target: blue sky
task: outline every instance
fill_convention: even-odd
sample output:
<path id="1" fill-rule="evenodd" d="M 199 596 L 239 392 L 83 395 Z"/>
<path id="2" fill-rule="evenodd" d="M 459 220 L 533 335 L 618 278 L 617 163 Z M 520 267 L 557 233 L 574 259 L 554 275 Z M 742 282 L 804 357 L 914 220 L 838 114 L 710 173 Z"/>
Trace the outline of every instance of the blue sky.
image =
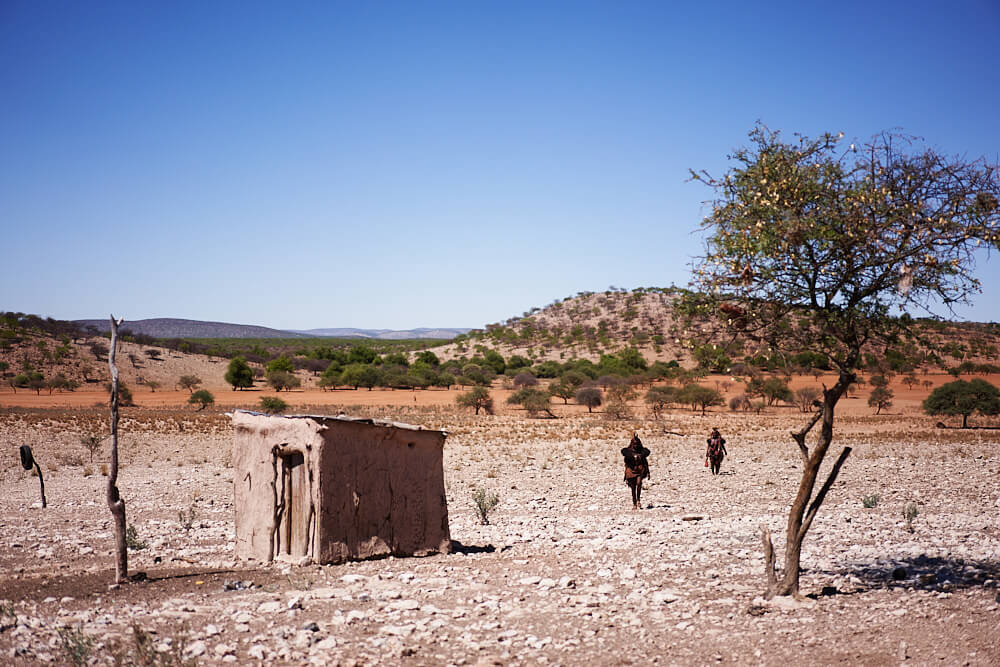
<path id="1" fill-rule="evenodd" d="M 842 132 L 861 141 L 884 129 L 901 128 L 946 153 L 1000 158 L 1000 5 L 994 0 L 811 3 L 521 2 L 114 3 L 6 1 L 0 4 L 0 218 L 0 308 L 62 318 L 121 316 L 208 319 L 286 328 L 484 326 L 581 291 L 687 284 L 709 191 L 688 179 L 688 168 L 724 172 L 728 150 L 743 143 L 755 120 L 790 133 Z M 985 291 L 962 316 L 1000 321 L 1000 256 L 978 267 Z"/>

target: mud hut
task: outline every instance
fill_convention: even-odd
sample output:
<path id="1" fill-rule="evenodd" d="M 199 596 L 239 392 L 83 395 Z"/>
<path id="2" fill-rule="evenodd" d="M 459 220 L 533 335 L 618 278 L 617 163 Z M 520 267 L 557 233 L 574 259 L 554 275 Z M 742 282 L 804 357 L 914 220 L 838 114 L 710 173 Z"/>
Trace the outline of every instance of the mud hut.
<path id="1" fill-rule="evenodd" d="M 443 472 L 443 446 L 445 433 L 400 423 L 342 416 L 278 416 L 239 411 L 232 414 L 234 437 L 233 455 L 237 558 L 269 561 L 279 558 L 326 563 L 393 555 L 423 555 L 450 550 L 450 538 Z"/>

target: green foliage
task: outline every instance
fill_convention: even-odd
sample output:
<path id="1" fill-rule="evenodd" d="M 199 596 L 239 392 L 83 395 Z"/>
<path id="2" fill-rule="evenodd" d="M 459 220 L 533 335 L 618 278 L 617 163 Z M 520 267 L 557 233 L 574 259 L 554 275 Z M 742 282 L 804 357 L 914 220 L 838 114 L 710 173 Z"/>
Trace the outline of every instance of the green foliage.
<path id="1" fill-rule="evenodd" d="M 525 387 L 513 393 L 508 397 L 507 402 L 509 404 L 522 406 L 530 416 L 535 417 L 541 413 L 545 413 L 551 417 L 555 416 L 551 411 L 549 407 L 550 401 L 550 395 L 545 391 L 532 387 Z"/>
<path id="2" fill-rule="evenodd" d="M 695 347 L 692 351 L 692 355 L 697 362 L 700 368 L 716 373 L 727 373 L 732 362 L 731 358 L 726 354 L 724 348 L 713 344 L 706 344 Z"/>
<path id="3" fill-rule="evenodd" d="M 285 401 L 277 397 L 265 396 L 260 398 L 259 404 L 259 408 L 262 412 L 270 414 L 279 414 L 284 412 L 288 409 L 288 405 Z"/>
<path id="4" fill-rule="evenodd" d="M 378 356 L 375 350 L 366 344 L 362 344 L 351 348 L 348 353 L 347 360 L 347 364 L 370 364 L 375 363 Z"/>
<path id="5" fill-rule="evenodd" d="M 266 378 L 269 386 L 277 391 L 288 390 L 301 386 L 301 380 L 291 372 L 280 370 L 268 371 Z"/>
<path id="6" fill-rule="evenodd" d="M 182 375 L 178 380 L 177 385 L 193 394 L 194 390 L 202 384 L 202 379 L 195 375 Z M 228 381 L 228 375 L 227 377 L 227 383 Z"/>
<path id="7" fill-rule="evenodd" d="M 780 378 L 772 377 L 763 382 L 761 389 L 761 394 L 766 400 L 769 407 L 779 401 L 784 402 L 789 402 L 793 399 L 793 395 L 787 383 Z"/>
<path id="8" fill-rule="evenodd" d="M 994 416 L 1000 413 L 1000 391 L 996 387 L 982 379 L 974 379 L 970 381 L 957 380 L 935 388 L 923 402 L 922 407 L 927 414 L 951 416 L 962 415 L 962 428 L 967 428 L 967 418 L 975 412 L 985 416 Z"/>
<path id="9" fill-rule="evenodd" d="M 74 665 L 81 666 L 87 665 L 94 646 L 95 640 L 84 632 L 81 626 L 75 627 L 61 627 L 57 629 L 60 647 L 69 662 Z"/>
<path id="10" fill-rule="evenodd" d="M 869 509 L 874 508 L 877 506 L 880 500 L 880 495 L 876 493 L 872 494 L 868 494 L 862 497 L 862 502 L 864 507 Z"/>
<path id="11" fill-rule="evenodd" d="M 269 362 L 266 367 L 266 372 L 269 374 L 273 372 L 279 372 L 294 373 L 295 368 L 291 360 L 283 355 Z"/>
<path id="12" fill-rule="evenodd" d="M 318 386 L 324 389 L 336 387 L 340 381 L 343 371 L 343 367 L 337 361 L 331 361 L 327 368 L 323 372 L 318 382 Z"/>
<path id="13" fill-rule="evenodd" d="M 487 490 L 483 488 L 476 488 L 473 493 L 473 501 L 476 514 L 480 521 L 481 525 L 489 525 L 489 515 L 498 505 L 500 501 L 498 494 Z"/>
<path id="14" fill-rule="evenodd" d="M 436 368 L 440 365 L 440 359 L 431 350 L 426 350 L 417 354 L 416 359 L 417 362 L 428 364 L 430 366 Z"/>
<path id="15" fill-rule="evenodd" d="M 118 402 L 120 406 L 126 407 L 135 405 L 132 393 L 129 387 L 123 382 L 118 382 Z M 110 394 L 112 387 L 112 383 L 105 383 L 105 388 Z"/>
<path id="16" fill-rule="evenodd" d="M 208 390 L 200 389 L 191 394 L 187 402 L 192 405 L 199 405 L 198 409 L 199 411 L 204 409 L 210 405 L 214 404 L 214 396 Z"/>
<path id="17" fill-rule="evenodd" d="M 476 415 L 478 415 L 480 410 L 484 410 L 488 414 L 493 414 L 494 408 L 493 400 L 486 387 L 478 386 L 467 392 L 460 394 L 456 397 L 456 404 L 462 407 L 468 407 L 474 409 Z"/>
<path id="18" fill-rule="evenodd" d="M 568 403 L 568 399 L 573 398 L 577 390 L 584 382 L 584 375 L 570 371 L 563 374 L 558 381 L 554 382 L 549 385 L 549 393 L 553 396 L 564 399 L 564 404 Z"/>
<path id="19" fill-rule="evenodd" d="M 534 375 L 539 378 L 555 378 L 560 376 L 562 372 L 562 367 L 557 361 L 549 360 L 539 364 L 534 367 Z"/>
<path id="20" fill-rule="evenodd" d="M 868 406 L 876 408 L 876 415 L 880 414 L 881 410 L 890 408 L 893 404 L 894 393 L 886 386 L 875 386 L 871 392 L 868 401 Z"/>
<path id="21" fill-rule="evenodd" d="M 134 525 L 130 524 L 126 527 L 125 539 L 127 548 L 131 550 L 140 550 L 144 549 L 148 546 L 146 542 L 140 538 Z"/>
<path id="22" fill-rule="evenodd" d="M 380 382 L 381 376 L 377 368 L 371 365 L 356 363 L 350 363 L 344 370 L 341 375 L 340 382 L 342 384 L 354 387 L 354 389 L 364 386 L 370 390 Z"/>
<path id="23" fill-rule="evenodd" d="M 724 405 L 724 399 L 721 393 L 715 389 L 692 383 L 685 386 L 677 393 L 677 401 L 689 405 L 694 410 L 700 409 L 703 416 L 708 407 Z"/>
<path id="24" fill-rule="evenodd" d="M 485 362 L 493 371 L 496 375 L 502 375 L 506 368 L 506 363 L 503 357 L 499 353 L 492 349 L 488 349 L 483 354 L 483 358 Z"/>
<path id="25" fill-rule="evenodd" d="M 230 361 L 224 378 L 227 383 L 231 385 L 234 391 L 238 389 L 242 390 L 253 386 L 254 374 L 252 369 L 243 357 L 237 356 Z"/>

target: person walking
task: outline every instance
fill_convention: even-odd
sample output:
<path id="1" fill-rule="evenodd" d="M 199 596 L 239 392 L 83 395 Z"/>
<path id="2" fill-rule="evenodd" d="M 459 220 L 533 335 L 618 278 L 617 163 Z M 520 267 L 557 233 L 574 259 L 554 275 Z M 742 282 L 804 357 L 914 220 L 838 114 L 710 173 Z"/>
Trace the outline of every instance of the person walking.
<path id="1" fill-rule="evenodd" d="M 721 464 L 724 458 L 728 453 L 725 447 L 726 440 L 721 435 L 717 428 L 713 428 L 709 437 L 707 440 L 706 465 L 710 466 L 712 474 L 716 475 L 720 474 Z"/>
<path id="2" fill-rule="evenodd" d="M 634 433 L 628 447 L 621 449 L 625 464 L 624 480 L 631 490 L 633 510 L 641 510 L 641 496 L 643 480 L 649 477 L 648 457 L 651 451 L 644 447 L 638 435 Z"/>

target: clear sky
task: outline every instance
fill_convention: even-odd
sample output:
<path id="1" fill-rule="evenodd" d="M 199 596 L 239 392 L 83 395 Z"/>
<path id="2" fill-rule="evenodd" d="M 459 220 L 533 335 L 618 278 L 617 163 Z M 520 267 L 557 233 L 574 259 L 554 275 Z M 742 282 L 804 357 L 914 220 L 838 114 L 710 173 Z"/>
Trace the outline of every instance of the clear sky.
<path id="1" fill-rule="evenodd" d="M 839 132 L 863 141 L 882 129 L 901 128 L 949 155 L 1000 157 L 1000 4 L 996 0 L 819 2 L 416 2 L 103 2 L 4 0 L 0 7 L 0 308 L 66 319 L 115 316 L 207 319 L 285 328 L 346 327 L 484 326 L 579 292 L 618 287 L 686 285 L 710 191 L 688 179 L 688 167 L 724 172 L 728 150 L 743 143 L 755 120 L 790 133 Z M 965 317 L 1000 321 L 1000 256 L 978 267 L 985 290 Z"/>

